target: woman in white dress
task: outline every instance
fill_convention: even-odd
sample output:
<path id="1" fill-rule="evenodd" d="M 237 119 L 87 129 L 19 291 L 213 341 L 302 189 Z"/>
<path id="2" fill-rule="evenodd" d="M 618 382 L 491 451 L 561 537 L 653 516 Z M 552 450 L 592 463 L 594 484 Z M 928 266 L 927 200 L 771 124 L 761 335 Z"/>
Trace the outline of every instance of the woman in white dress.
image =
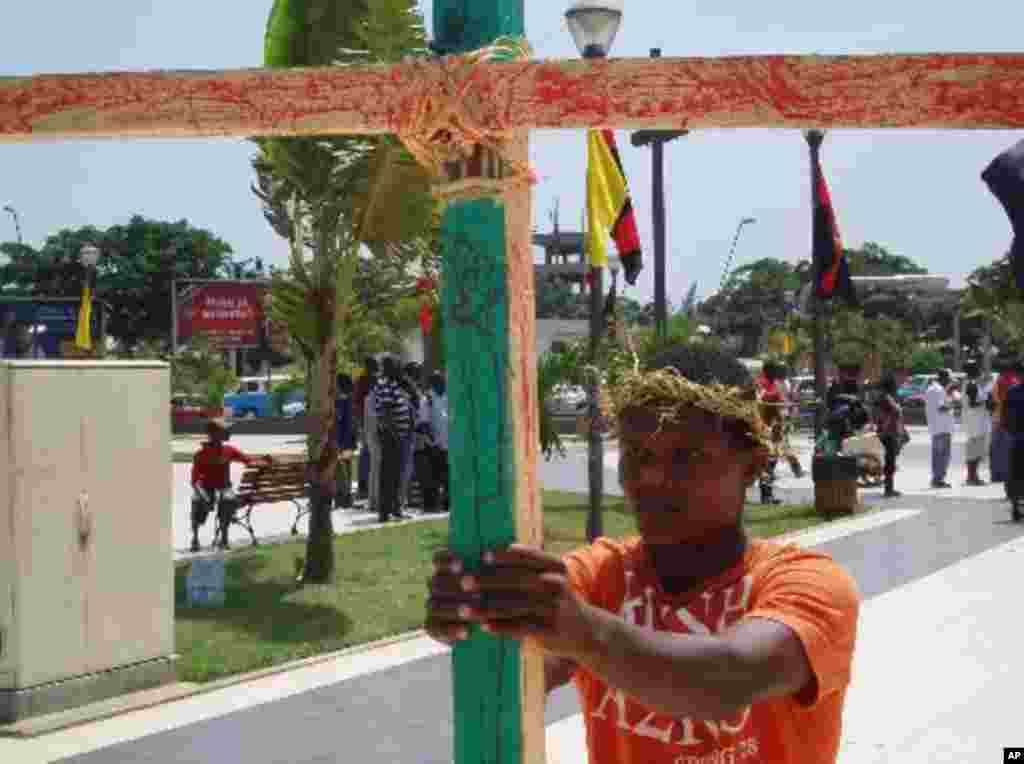
<path id="1" fill-rule="evenodd" d="M 980 369 L 977 363 L 973 362 L 965 366 L 967 382 L 963 398 L 963 424 L 967 439 L 965 454 L 967 473 L 966 484 L 970 486 L 982 486 L 986 484 L 980 477 L 979 472 L 982 460 L 989 449 L 989 442 L 991 434 L 991 418 L 989 403 L 992 385 L 981 379 Z"/>

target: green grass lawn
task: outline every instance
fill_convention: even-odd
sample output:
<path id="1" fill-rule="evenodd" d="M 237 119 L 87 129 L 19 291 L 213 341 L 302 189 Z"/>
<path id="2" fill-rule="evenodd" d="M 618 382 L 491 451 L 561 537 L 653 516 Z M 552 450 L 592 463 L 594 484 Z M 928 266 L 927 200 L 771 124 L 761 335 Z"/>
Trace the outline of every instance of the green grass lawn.
<path id="1" fill-rule="evenodd" d="M 176 648 L 180 680 L 202 682 L 373 641 L 421 628 L 433 553 L 447 544 L 447 519 L 441 519 L 380 528 L 336 537 L 335 543 L 336 575 L 334 583 L 325 587 L 301 587 L 295 583 L 296 561 L 305 555 L 303 542 L 248 549 L 230 557 L 226 565 L 226 602 L 223 608 L 189 608 L 186 604 L 186 565 L 176 570 Z M 585 544 L 587 497 L 579 494 L 544 492 L 545 547 L 554 553 L 564 553 Z M 810 505 L 782 505 L 775 507 L 748 507 L 748 528 L 754 537 L 765 537 L 801 529 L 823 522 Z M 621 538 L 635 533 L 634 518 L 625 512 L 622 500 L 611 496 L 605 501 L 604 535 Z"/>

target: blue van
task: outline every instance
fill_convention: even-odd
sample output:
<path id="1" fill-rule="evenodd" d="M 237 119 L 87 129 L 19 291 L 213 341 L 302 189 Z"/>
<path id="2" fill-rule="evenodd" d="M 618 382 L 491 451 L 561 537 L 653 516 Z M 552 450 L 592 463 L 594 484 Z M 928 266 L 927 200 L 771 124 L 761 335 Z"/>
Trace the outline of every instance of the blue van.
<path id="1" fill-rule="evenodd" d="M 273 408 L 273 397 L 271 391 L 274 386 L 289 380 L 288 376 L 271 376 L 269 380 L 265 377 L 244 377 L 240 379 L 238 389 L 224 397 L 225 416 L 237 418 L 268 417 L 275 415 Z M 299 390 L 295 393 L 301 397 L 303 391 Z"/>

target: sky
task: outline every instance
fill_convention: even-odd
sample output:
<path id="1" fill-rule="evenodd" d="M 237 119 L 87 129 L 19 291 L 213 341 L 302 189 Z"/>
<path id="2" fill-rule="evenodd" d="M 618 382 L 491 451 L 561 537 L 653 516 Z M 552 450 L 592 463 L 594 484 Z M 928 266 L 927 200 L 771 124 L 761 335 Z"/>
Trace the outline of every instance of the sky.
<path id="1" fill-rule="evenodd" d="M 37 246 L 60 228 L 125 223 L 134 213 L 157 219 L 181 220 L 209 229 L 230 243 L 238 256 L 284 266 L 287 246 L 268 228 L 251 188 L 253 144 L 238 140 L 196 141 L 137 140 L 130 141 L 0 144 L 0 204 L 16 208 L 26 243 Z M 830 131 L 822 155 L 845 246 L 875 241 L 961 286 L 971 271 L 1000 257 L 1012 237 L 1009 221 L 978 175 L 992 158 L 1024 136 L 1024 131 Z M 667 56 L 716 56 L 773 53 L 836 54 L 952 52 L 1021 52 L 1024 4 L 1001 0 L 949 3 L 919 0 L 863 0 L 857 3 L 753 2 L 743 0 L 626 0 L 623 26 L 613 48 L 614 57 L 644 57 L 656 46 Z M 758 223 L 744 228 L 736 250 L 736 266 L 765 256 L 794 261 L 810 255 L 810 186 L 806 144 L 798 131 L 748 130 L 699 131 L 666 148 L 668 296 L 677 306 L 694 281 L 702 298 L 717 290 L 739 219 L 754 216 Z M 204 0 L 108 0 L 90 3 L 37 0 L 31 3 L 8 3 L 0 16 L 0 76 L 61 72 L 241 68 L 261 65 L 264 27 L 272 1 L 214 2 Z M 559 203 L 563 229 L 579 226 L 585 197 L 585 134 L 581 131 L 537 131 L 531 138 L 531 160 L 540 179 L 534 191 L 534 221 L 539 231 L 550 230 L 550 211 Z M 647 267 L 628 295 L 645 302 L 653 297 L 650 150 L 631 147 L 628 132 L 619 131 L 618 140 L 638 216 Z M 569 0 L 526 0 L 527 33 L 537 59 L 578 57 L 562 16 Z M 16 240 L 12 216 L 0 212 L 0 240 Z"/>

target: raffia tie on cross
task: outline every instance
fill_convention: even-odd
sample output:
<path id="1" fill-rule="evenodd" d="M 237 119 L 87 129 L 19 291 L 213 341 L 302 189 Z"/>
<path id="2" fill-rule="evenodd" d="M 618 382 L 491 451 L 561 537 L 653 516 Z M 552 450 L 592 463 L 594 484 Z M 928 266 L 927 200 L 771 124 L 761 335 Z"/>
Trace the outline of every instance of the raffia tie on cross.
<path id="1" fill-rule="evenodd" d="M 408 107 L 400 110 L 394 125 L 395 132 L 419 162 L 441 181 L 434 188 L 438 196 L 447 200 L 499 194 L 533 184 L 535 178 L 528 164 L 509 154 L 508 147 L 514 130 L 500 104 L 508 99 L 509 81 L 490 83 L 479 75 L 481 66 L 493 62 L 528 62 L 532 51 L 525 40 L 506 39 L 472 53 L 445 57 L 436 62 L 410 60 L 413 74 Z"/>

